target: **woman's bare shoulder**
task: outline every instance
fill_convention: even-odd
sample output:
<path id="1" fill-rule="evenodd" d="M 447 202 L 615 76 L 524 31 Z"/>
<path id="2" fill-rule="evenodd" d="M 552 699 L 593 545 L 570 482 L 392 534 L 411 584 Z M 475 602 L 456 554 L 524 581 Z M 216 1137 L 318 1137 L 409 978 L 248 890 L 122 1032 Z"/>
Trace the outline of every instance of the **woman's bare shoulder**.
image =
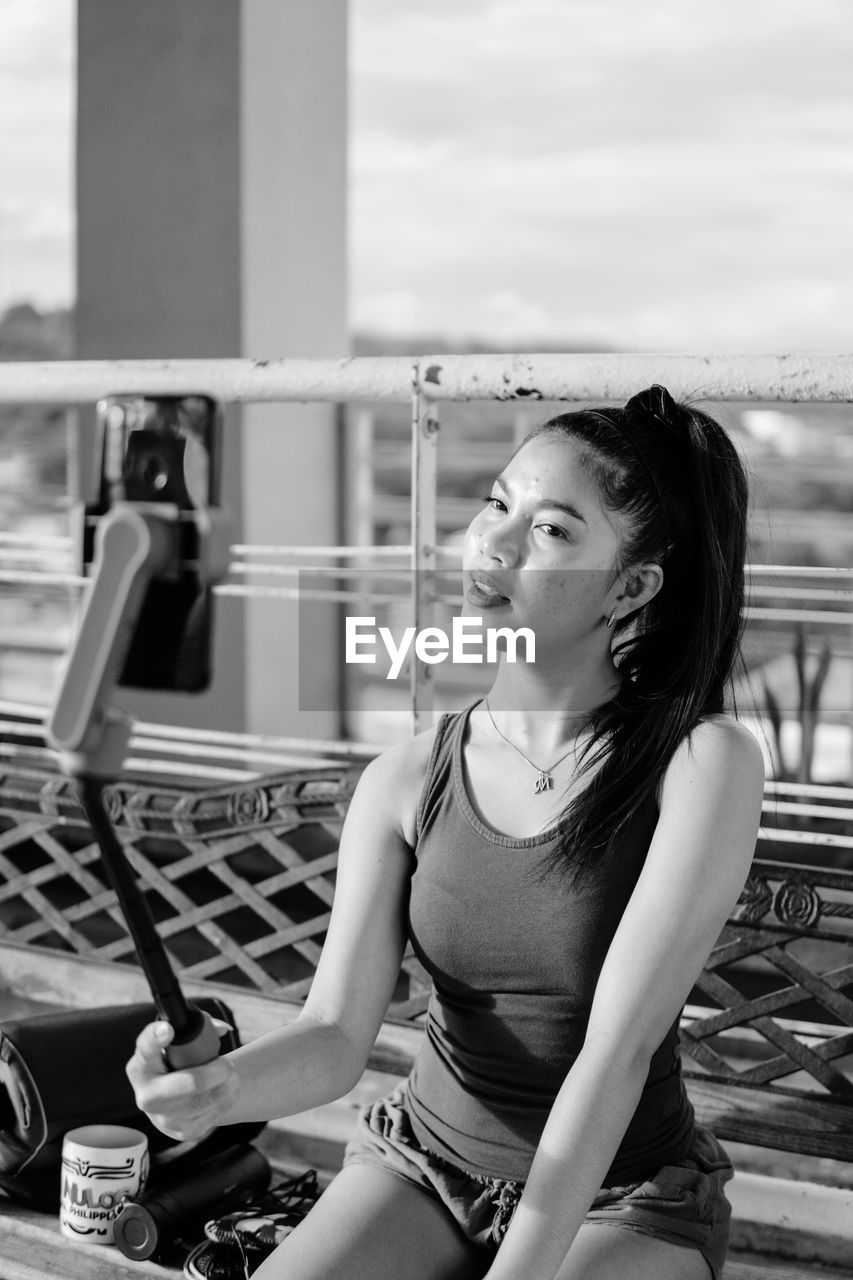
<path id="1" fill-rule="evenodd" d="M 764 755 L 759 741 L 750 729 L 732 716 L 724 713 L 716 713 L 703 718 L 677 746 L 664 772 L 659 790 L 659 797 L 663 800 L 667 790 L 681 785 L 686 778 L 695 779 L 697 771 L 705 777 L 726 775 L 734 786 L 753 788 L 763 787 L 765 775 Z"/>
<path id="2" fill-rule="evenodd" d="M 389 747 L 371 761 L 365 769 L 359 784 L 360 798 L 374 799 L 392 807 L 400 832 L 408 844 L 414 846 L 417 809 L 425 781 L 439 726 L 435 725 L 426 730 Z"/>
<path id="3" fill-rule="evenodd" d="M 698 734 L 706 741 L 711 741 L 724 745 L 739 747 L 755 758 L 764 758 L 759 741 L 750 728 L 733 716 L 726 713 L 714 713 L 703 718 L 694 729 L 691 738 Z"/>

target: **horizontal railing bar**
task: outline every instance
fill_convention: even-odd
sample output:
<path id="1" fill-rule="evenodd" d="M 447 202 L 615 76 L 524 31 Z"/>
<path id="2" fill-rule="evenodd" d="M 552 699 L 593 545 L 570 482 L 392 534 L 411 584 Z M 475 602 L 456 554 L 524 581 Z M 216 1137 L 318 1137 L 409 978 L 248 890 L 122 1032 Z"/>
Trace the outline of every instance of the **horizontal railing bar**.
<path id="1" fill-rule="evenodd" d="M 0 364 L 0 403 L 87 403 L 112 394 L 182 395 L 205 394 L 222 401 L 234 403 L 299 401 L 340 402 L 352 400 L 409 401 L 412 393 L 413 365 L 412 357 L 358 357 L 350 359 L 277 359 L 93 360 L 89 361 L 11 362 Z"/>
<path id="2" fill-rule="evenodd" d="M 168 759 L 169 754 L 178 757 L 186 754 L 173 743 L 170 748 L 162 745 L 163 755 L 159 754 L 160 746 L 156 740 L 135 742 L 131 739 L 130 748 L 151 753 L 145 756 L 129 756 L 123 764 L 123 771 L 131 767 L 156 772 L 161 761 L 165 771 L 196 779 L 204 776 L 204 771 L 227 767 L 202 764 L 200 758 L 198 764 L 193 760 Z M 264 770 L 254 769 L 251 775 L 243 773 L 244 776 L 258 776 L 269 772 L 269 766 L 274 765 L 277 769 L 340 766 L 341 761 L 328 756 L 303 753 L 290 756 L 277 756 L 256 752 L 235 753 L 232 758 L 236 760 L 243 759 L 248 763 L 254 760 L 267 766 Z M 57 753 L 48 747 L 31 746 L 26 749 L 29 757 L 54 764 L 57 759 Z M 0 742 L 0 759 L 14 760 L 22 749 Z M 227 753 L 215 758 L 228 759 Z M 199 758 L 204 754 L 199 746 Z"/>
<path id="3" fill-rule="evenodd" d="M 362 566 L 345 567 L 341 566 L 324 566 L 314 565 L 307 567 L 296 564 L 255 564 L 245 561 L 232 561 L 229 567 L 230 573 L 276 575 L 294 577 L 300 574 L 315 575 L 321 577 L 353 579 L 376 576 L 397 582 L 411 582 L 411 570 L 397 567 L 377 566 L 368 567 Z"/>
<path id="4" fill-rule="evenodd" d="M 816 588 L 792 587 L 782 584 L 777 586 L 751 585 L 750 590 L 752 598 L 770 599 L 783 596 L 795 599 L 822 601 L 836 599 L 848 599 L 853 601 L 853 587 L 835 588 Z"/>
<path id="5" fill-rule="evenodd" d="M 23 585 L 47 585 L 80 586 L 88 585 L 89 580 L 79 575 L 54 571 L 42 572 L 23 570 L 19 571 L 9 570 L 0 570 L 0 583 Z"/>
<path id="6" fill-rule="evenodd" d="M 64 653 L 71 641 L 70 631 L 52 628 L 47 631 L 31 629 L 19 629 L 1 627 L 0 632 L 0 650 L 11 649 L 29 652 Z"/>
<path id="7" fill-rule="evenodd" d="M 304 766 L 310 761 L 312 767 L 324 765 L 340 765 L 341 750 L 335 745 L 336 757 L 328 751 L 318 752 L 311 741 L 311 750 L 297 748 L 280 752 L 254 748 L 238 743 L 233 749 L 208 742 L 209 735 L 191 742 L 183 742 L 177 739 L 135 733 L 130 737 L 129 746 L 131 750 L 144 751 L 159 758 L 163 755 L 189 758 L 184 773 L 194 773 L 193 761 L 197 760 L 231 760 L 238 759 L 247 763 L 262 764 L 280 769 Z M 15 748 L 0 743 L 0 755 L 8 757 L 16 755 Z M 36 748 L 41 756 L 54 757 L 52 749 L 40 746 Z M 369 759 L 378 753 L 375 748 L 365 757 Z"/>
<path id="8" fill-rule="evenodd" d="M 845 808 L 830 806 L 802 804 L 789 801 L 781 801 L 774 797 L 763 806 L 767 812 L 801 816 L 818 816 L 824 818 L 838 818 L 853 823 L 853 806 Z"/>
<path id="9" fill-rule="evenodd" d="M 379 558 L 410 557 L 412 549 L 410 544 L 355 545 L 351 544 L 337 546 L 244 544 L 232 544 L 230 550 L 233 555 L 267 555 L 300 556 L 308 558 L 333 556 L 352 558 L 367 555 Z M 8 534 L 0 531 L 0 549 L 5 542 L 11 545 L 37 549 L 72 552 L 72 538 L 67 535 Z M 461 547 L 442 543 L 435 549 L 438 553 L 461 555 Z"/>
<path id="10" fill-rule="evenodd" d="M 853 402 L 853 355 L 812 353 L 737 355 L 700 355 L 661 353 L 546 353 L 506 355 L 423 355 L 419 357 L 355 357 L 347 359 L 240 359 L 7 362 L 0 365 L 0 403 L 86 403 L 110 394 L 182 395 L 200 393 L 233 403 L 281 401 L 409 401 L 415 376 L 422 395 L 434 400 L 625 401 L 640 388 L 659 381 L 667 385 L 673 395 L 732 401 Z"/>
<path id="11" fill-rule="evenodd" d="M 409 597 L 403 594 L 382 593 L 369 590 L 343 591 L 304 589 L 297 587 L 277 587 L 248 584 L 220 584 L 213 588 L 214 594 L 222 596 L 287 599 L 328 603 L 364 600 L 388 604 L 407 600 Z"/>
<path id="12" fill-rule="evenodd" d="M 165 774 L 184 779 L 191 777 L 193 781 L 228 782 L 251 782 L 257 778 L 257 771 L 248 769 L 244 770 L 222 766 L 216 766 L 199 763 L 198 767 L 189 767 L 176 761 L 129 756 L 122 767 L 137 774 L 147 773 L 152 775 Z"/>
<path id="13" fill-rule="evenodd" d="M 228 597 L 274 598 L 321 602 L 344 602 L 350 600 L 369 599 L 377 603 L 392 603 L 407 599 L 407 595 L 367 590 L 349 591 L 338 591 L 290 587 L 276 587 L 253 584 L 221 584 L 212 587 L 215 595 Z M 59 585 L 79 587 L 90 587 L 91 579 L 69 574 L 65 574 L 4 571 L 0 570 L 0 584 L 32 585 Z"/>
<path id="14" fill-rule="evenodd" d="M 759 606 L 745 608 L 743 617 L 748 621 L 810 622 L 839 624 L 853 627 L 853 612 L 833 612 L 826 610 L 812 610 L 773 608 Z"/>
<path id="15" fill-rule="evenodd" d="M 665 384 L 676 399 L 686 396 L 739 401 L 853 401 L 853 356 L 844 354 L 799 353 L 756 355 L 676 355 L 669 353 L 598 353 L 594 354 L 567 354 L 422 356 L 419 360 L 420 386 L 423 394 L 434 400 L 553 400 L 624 402 L 639 389 L 656 382 Z"/>
<path id="16" fill-rule="evenodd" d="M 853 801 L 853 787 L 815 783 L 798 783 L 769 780 L 767 786 L 770 790 L 784 794 L 799 794 L 837 799 L 849 798 Z"/>
<path id="17" fill-rule="evenodd" d="M 71 540 L 68 535 L 56 535 L 21 533 L 17 532 L 0 531 L 0 545 L 4 544 L 28 546 L 38 546 L 62 548 L 70 548 Z"/>
<path id="18" fill-rule="evenodd" d="M 0 547 L 0 557 L 7 559 L 12 562 L 44 563 L 47 557 L 52 556 L 54 561 L 67 563 L 70 555 L 70 544 L 64 551 L 64 556 L 57 553 L 59 549 L 43 548 L 27 548 L 23 547 L 11 548 Z M 57 563 L 52 565 L 57 568 Z"/>
<path id="19" fill-rule="evenodd" d="M 745 571 L 748 575 L 775 574 L 787 573 L 793 576 L 834 577 L 853 577 L 853 568 L 847 568 L 823 566 L 766 565 L 753 564 L 746 564 Z"/>
<path id="20" fill-rule="evenodd" d="M 261 753 L 266 747 L 267 758 L 284 758 L 303 758 L 308 754 L 320 756 L 339 764 L 342 756 L 356 760 L 371 760 L 382 749 L 366 743 L 308 739 L 265 739 L 256 735 L 221 735 L 206 731 L 192 738 L 171 732 L 171 726 L 137 725 L 130 742 L 151 749 L 152 744 L 163 745 L 163 749 L 195 752 L 203 742 L 209 744 L 208 751 L 223 755 L 229 752 L 250 758 L 255 758 L 250 752 Z"/>
<path id="21" fill-rule="evenodd" d="M 383 545 L 376 546 L 356 545 L 317 547 L 290 545 L 277 545 L 233 544 L 230 549 L 233 555 L 269 555 L 319 557 L 334 556 L 354 558 L 363 555 L 374 556 L 378 558 L 410 557 L 412 549 L 410 544 Z M 437 552 L 457 553 L 457 547 L 443 545 L 436 548 Z"/>
<path id="22" fill-rule="evenodd" d="M 281 769 L 305 764 L 305 753 L 278 753 L 248 748 L 232 752 L 226 747 L 204 742 L 184 743 L 171 739 L 134 735 L 130 739 L 130 748 L 160 754 L 212 760 L 227 760 L 237 756 L 247 763 L 263 764 Z M 335 763 L 327 757 L 318 759 L 312 754 L 311 761 L 312 765 Z"/>
<path id="23" fill-rule="evenodd" d="M 286 736 L 251 734 L 204 728 L 198 729 L 145 722 L 133 722 L 134 739 L 153 736 L 191 743 L 201 742 L 225 744 L 238 748 L 242 746 L 271 750 L 298 751 L 312 750 L 325 755 L 335 754 L 368 759 L 377 754 L 381 748 L 365 742 L 332 740 Z M 10 721 L 0 724 L 0 730 L 28 737 L 42 738 L 44 731 L 44 720 L 48 712 L 44 707 L 0 701 L 0 714 L 9 715 L 15 713 L 30 716 L 37 722 L 31 725 Z"/>
<path id="24" fill-rule="evenodd" d="M 35 728 L 40 731 L 44 719 L 49 713 L 49 709 L 42 705 L 22 702 L 15 700 L 0 698 L 0 715 L 13 717 L 20 716 L 36 721 Z M 25 721 L 16 721 L 14 725 L 15 731 L 22 731 L 28 727 Z"/>
<path id="25" fill-rule="evenodd" d="M 823 833 L 796 831 L 784 828 L 768 828 L 761 826 L 757 838 L 765 840 L 778 840 L 782 842 L 821 845 L 836 847 L 853 848 L 853 837 L 834 833 Z"/>

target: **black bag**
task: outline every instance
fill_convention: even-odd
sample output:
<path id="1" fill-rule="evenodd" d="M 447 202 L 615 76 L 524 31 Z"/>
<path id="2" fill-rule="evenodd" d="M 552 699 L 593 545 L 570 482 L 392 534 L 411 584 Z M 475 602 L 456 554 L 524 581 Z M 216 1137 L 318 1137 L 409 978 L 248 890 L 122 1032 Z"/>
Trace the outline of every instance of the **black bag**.
<path id="1" fill-rule="evenodd" d="M 126 1124 L 147 1134 L 155 1170 L 159 1155 L 162 1162 L 168 1161 L 168 1149 L 179 1146 L 178 1141 L 161 1133 L 137 1107 L 125 1068 L 134 1051 L 136 1038 L 145 1025 L 158 1017 L 153 1003 L 46 1014 L 0 1023 L 0 1188 L 15 1200 L 38 1208 L 57 1209 L 59 1204 L 62 1137 L 68 1130 L 88 1123 Z M 263 1122 L 223 1126 L 194 1146 L 196 1156 L 251 1140 L 264 1127 Z M 234 1017 L 224 1001 L 207 997 L 193 1000 L 204 1011 L 233 1025 Z M 221 1037 L 221 1053 L 239 1047 L 239 1035 L 230 1031 Z"/>

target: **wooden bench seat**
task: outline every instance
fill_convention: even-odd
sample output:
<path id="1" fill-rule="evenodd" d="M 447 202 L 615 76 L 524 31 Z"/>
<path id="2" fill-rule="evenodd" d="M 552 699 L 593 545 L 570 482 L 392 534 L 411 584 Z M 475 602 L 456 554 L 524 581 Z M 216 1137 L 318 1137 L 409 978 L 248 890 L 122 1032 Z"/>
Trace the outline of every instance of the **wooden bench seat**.
<path id="1" fill-rule="evenodd" d="M 114 1248 L 67 1241 L 60 1234 L 58 1222 L 52 1216 L 20 1209 L 0 1217 L 0 1262 L 3 1280 L 125 1280 L 175 1280 L 180 1271 L 148 1261 L 140 1262 L 127 1259 Z M 850 1270 L 809 1264 L 800 1267 L 773 1259 L 749 1260 L 736 1258 L 726 1263 L 723 1280 L 849 1280 Z"/>

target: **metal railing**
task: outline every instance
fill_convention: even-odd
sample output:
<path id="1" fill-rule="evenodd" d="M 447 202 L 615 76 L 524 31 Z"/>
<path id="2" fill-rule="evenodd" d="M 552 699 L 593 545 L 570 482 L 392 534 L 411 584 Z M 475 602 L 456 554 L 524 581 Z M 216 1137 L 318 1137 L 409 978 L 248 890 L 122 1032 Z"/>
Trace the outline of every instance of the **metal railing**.
<path id="1" fill-rule="evenodd" d="M 739 402 L 853 402 L 853 356 L 813 354 L 739 356 L 550 354 L 460 356 L 362 357 L 340 360 L 128 360 L 0 364 L 0 401 L 77 405 L 114 393 L 181 394 L 202 393 L 230 403 L 306 401 L 409 404 L 411 408 L 411 496 L 407 503 L 412 540 L 399 546 L 317 547 L 235 545 L 229 580 L 215 588 L 222 595 L 291 598 L 303 595 L 295 578 L 306 562 L 333 559 L 337 578 L 348 577 L 339 560 L 350 557 L 350 577 L 381 567 L 384 579 L 397 567 L 410 577 L 412 621 L 417 629 L 425 625 L 437 598 L 432 575 L 441 555 L 449 566 L 460 553 L 439 543 L 438 446 L 441 405 L 454 401 L 622 402 L 645 384 L 664 381 L 675 396 Z M 746 621 L 769 624 L 805 623 L 853 632 L 853 569 L 809 566 L 749 564 L 750 597 Z M 86 580 L 73 573 L 69 540 L 33 538 L 7 533 L 0 535 L 0 584 L 84 589 Z M 418 730 L 432 705 L 432 666 L 414 661 L 410 690 L 413 727 Z M 365 598 L 364 582 L 355 590 L 318 591 L 319 599 Z"/>

